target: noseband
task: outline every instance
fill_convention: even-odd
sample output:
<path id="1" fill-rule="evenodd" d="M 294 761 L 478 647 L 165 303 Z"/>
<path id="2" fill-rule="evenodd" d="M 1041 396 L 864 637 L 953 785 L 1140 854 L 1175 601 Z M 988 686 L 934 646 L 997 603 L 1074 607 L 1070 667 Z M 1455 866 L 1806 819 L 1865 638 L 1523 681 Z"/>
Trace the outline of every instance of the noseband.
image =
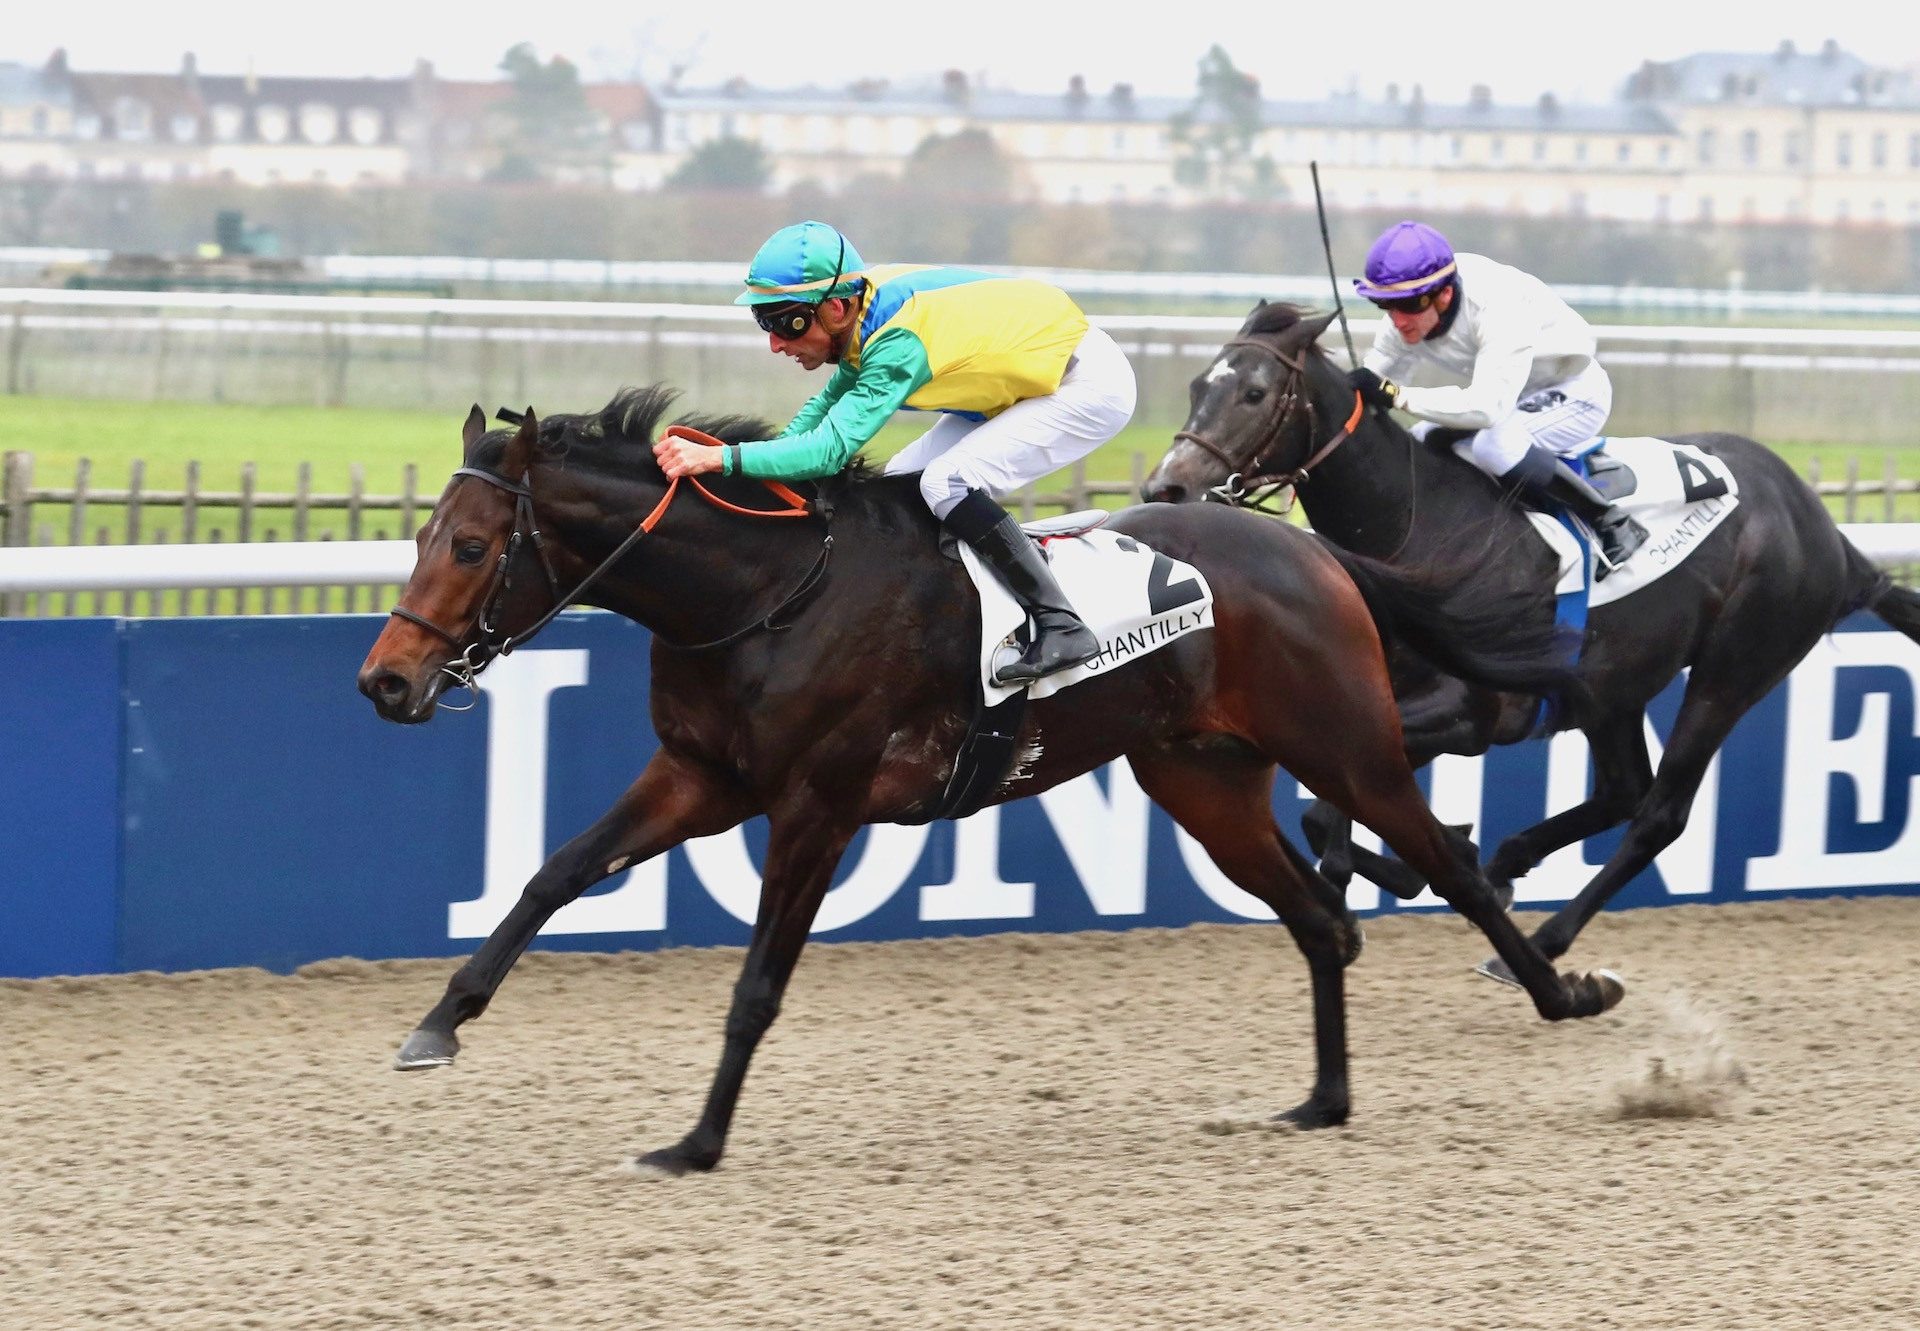
<path id="1" fill-rule="evenodd" d="M 673 478 L 658 503 L 633 531 L 570 592 L 562 594 L 534 514 L 531 487 L 482 468 L 462 467 L 452 476 L 476 478 L 515 496 L 514 524 L 473 627 L 458 636 L 405 606 L 395 605 L 388 613 L 429 631 L 460 654 L 440 668 L 454 682 L 447 687 L 473 689 L 475 677 L 496 659 L 508 655 L 547 627 L 561 612 L 572 606 L 661 521 L 684 479 L 709 502 L 726 511 L 759 518 L 777 519 L 819 516 L 830 525 L 831 509 L 811 503 L 786 486 L 770 481 L 762 483 L 788 506 L 777 510 L 751 509 L 723 500 L 693 476 Z M 553 606 L 525 631 L 511 635 L 499 628 L 498 613 L 511 590 L 514 559 L 525 546 L 537 553 Z M 797 586 L 769 613 L 720 638 L 698 644 L 669 644 L 689 651 L 720 647 L 763 629 L 773 631 L 786 627 L 777 618 L 808 594 L 824 575 L 834 541 L 829 530 L 823 537 L 820 554 Z M 720 441 L 676 425 L 666 431 L 715 445 Z M 467 711 L 477 704 L 477 695 L 461 708 L 442 702 L 448 711 Z M 463 639 L 478 633 L 472 642 Z"/>
<path id="2" fill-rule="evenodd" d="M 1305 351 L 1292 358 L 1269 343 L 1249 338 L 1237 338 L 1224 343 L 1222 352 L 1235 347 L 1251 347 L 1277 360 L 1287 371 L 1278 402 L 1279 412 L 1250 455 L 1244 470 L 1219 446 L 1196 432 L 1183 430 L 1173 436 L 1175 442 L 1191 442 L 1220 462 L 1228 473 L 1225 481 L 1209 490 L 1207 497 L 1238 506 L 1281 512 L 1291 508 L 1291 498 L 1277 511 L 1264 506 L 1281 490 L 1295 490 L 1309 479 L 1311 471 L 1344 442 L 1360 424 L 1365 405 L 1356 391 L 1354 408 L 1342 427 L 1296 468 L 1285 472 L 1262 471 L 1262 458 L 1280 438 L 1290 420 L 1304 403 L 1309 439 L 1317 434 L 1317 412 L 1311 396 L 1305 391 Z M 1253 471 L 1251 478 L 1244 477 L 1244 471 Z"/>

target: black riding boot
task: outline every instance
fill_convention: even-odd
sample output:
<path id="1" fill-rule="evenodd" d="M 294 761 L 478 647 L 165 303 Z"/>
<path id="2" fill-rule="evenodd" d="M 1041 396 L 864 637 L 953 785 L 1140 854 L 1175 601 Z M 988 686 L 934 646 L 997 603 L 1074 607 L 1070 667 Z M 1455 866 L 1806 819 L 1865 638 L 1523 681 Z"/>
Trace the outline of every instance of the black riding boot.
<path id="1" fill-rule="evenodd" d="M 1607 500 L 1565 462 L 1536 444 L 1510 474 L 1522 488 L 1544 502 L 1562 508 L 1581 520 L 1592 532 L 1600 547 L 1601 558 L 1595 576 L 1598 581 L 1622 565 L 1648 540 L 1648 531 L 1627 513 Z"/>
<path id="2" fill-rule="evenodd" d="M 1012 517 L 984 491 L 973 490 L 944 518 L 945 526 L 974 549 L 1027 612 L 1032 624 L 1031 643 L 1022 655 L 995 671 L 995 682 L 1004 685 L 1026 683 L 1094 659 L 1102 649 L 1098 638 L 1077 616 L 1053 576 L 1043 553 Z"/>
<path id="3" fill-rule="evenodd" d="M 1590 528 L 1600 545 L 1602 566 L 1596 573 L 1597 580 L 1623 565 L 1648 539 L 1648 530 L 1623 510 L 1609 502 L 1565 462 L 1556 460 L 1553 479 L 1546 488 L 1546 496 L 1562 505 Z"/>

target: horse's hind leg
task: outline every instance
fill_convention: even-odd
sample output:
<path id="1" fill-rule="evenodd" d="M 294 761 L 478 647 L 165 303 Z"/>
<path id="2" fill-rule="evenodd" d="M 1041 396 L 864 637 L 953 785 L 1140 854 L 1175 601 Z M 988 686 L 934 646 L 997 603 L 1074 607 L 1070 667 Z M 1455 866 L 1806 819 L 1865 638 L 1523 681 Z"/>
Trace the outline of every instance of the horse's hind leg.
<path id="1" fill-rule="evenodd" d="M 738 792 L 695 765 L 662 750 L 608 812 L 555 853 L 528 882 L 517 902 L 474 954 L 453 976 L 443 997 L 408 1038 L 395 1058 L 396 1069 L 412 1070 L 450 1064 L 460 1048 L 455 1028 L 483 1013 L 515 961 L 555 912 L 610 875 L 661 853 L 685 840 L 726 830 L 755 813 Z"/>
<path id="2" fill-rule="evenodd" d="M 1272 818 L 1271 795 L 1274 767 L 1264 760 L 1241 754 L 1159 747 L 1128 755 L 1140 786 L 1205 848 L 1216 865 L 1237 885 L 1275 910 L 1309 964 L 1314 1005 L 1316 1078 L 1307 1100 L 1277 1117 L 1306 1129 L 1344 1124 L 1350 1111 L 1343 968 L 1359 953 L 1360 929 L 1338 894 L 1286 840 Z"/>

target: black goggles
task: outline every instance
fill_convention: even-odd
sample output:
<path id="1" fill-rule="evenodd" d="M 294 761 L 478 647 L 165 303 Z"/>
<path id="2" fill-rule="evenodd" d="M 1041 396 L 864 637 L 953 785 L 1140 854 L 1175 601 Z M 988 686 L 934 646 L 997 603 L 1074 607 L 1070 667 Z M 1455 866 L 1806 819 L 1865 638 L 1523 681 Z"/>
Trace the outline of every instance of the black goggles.
<path id="1" fill-rule="evenodd" d="M 1438 293 L 1437 290 L 1421 293 L 1417 295 L 1395 299 L 1385 299 L 1373 298 L 1372 303 L 1382 310 L 1410 314 L 1422 312 L 1432 305 Z"/>
<path id="2" fill-rule="evenodd" d="M 802 302 L 789 302 L 780 304 L 761 305 L 752 307 L 753 316 L 762 330 L 785 340 L 797 339 L 806 333 L 817 317 L 817 306 Z"/>

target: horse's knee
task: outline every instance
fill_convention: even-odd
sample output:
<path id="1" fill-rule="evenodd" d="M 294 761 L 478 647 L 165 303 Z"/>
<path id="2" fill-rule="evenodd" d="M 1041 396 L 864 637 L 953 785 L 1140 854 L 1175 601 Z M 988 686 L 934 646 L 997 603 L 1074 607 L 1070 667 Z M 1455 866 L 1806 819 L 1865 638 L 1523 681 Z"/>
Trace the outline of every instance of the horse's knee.
<path id="1" fill-rule="evenodd" d="M 1649 854 L 1662 850 L 1676 841 L 1686 828 L 1690 815 L 1690 800 L 1667 799 L 1648 802 L 1637 812 L 1627 834 L 1628 839 Z"/>

